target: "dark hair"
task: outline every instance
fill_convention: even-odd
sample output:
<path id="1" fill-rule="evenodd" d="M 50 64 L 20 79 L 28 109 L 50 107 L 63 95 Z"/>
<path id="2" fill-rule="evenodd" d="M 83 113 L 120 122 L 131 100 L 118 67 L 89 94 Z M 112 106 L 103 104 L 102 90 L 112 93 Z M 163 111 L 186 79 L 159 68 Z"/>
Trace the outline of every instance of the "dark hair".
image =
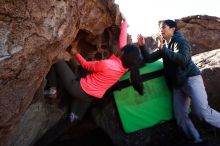
<path id="1" fill-rule="evenodd" d="M 94 56 L 96 60 L 102 60 L 102 53 L 98 52 L 96 52 L 96 54 Z"/>
<path id="2" fill-rule="evenodd" d="M 165 24 L 171 28 L 175 28 L 175 31 L 177 31 L 177 25 L 175 21 L 168 19 L 166 20 L 161 21 L 160 20 L 159 25 L 161 25 Z"/>
<path id="3" fill-rule="evenodd" d="M 138 47 L 134 45 L 130 44 L 129 44 L 125 46 L 120 50 L 123 51 L 123 54 L 121 58 L 122 63 L 125 68 L 129 68 L 130 72 L 130 75 L 131 83 L 134 89 L 141 95 L 143 95 L 143 85 L 139 70 L 139 66 L 140 68 L 143 64 L 143 59 L 140 51 Z"/>

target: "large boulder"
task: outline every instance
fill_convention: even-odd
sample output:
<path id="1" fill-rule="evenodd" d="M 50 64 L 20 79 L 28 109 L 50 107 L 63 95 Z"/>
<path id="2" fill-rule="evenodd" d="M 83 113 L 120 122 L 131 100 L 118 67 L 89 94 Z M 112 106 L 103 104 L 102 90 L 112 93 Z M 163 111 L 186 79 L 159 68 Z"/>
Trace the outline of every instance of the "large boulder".
<path id="1" fill-rule="evenodd" d="M 12 144 L 26 146 L 30 144 L 31 140 L 22 141 L 26 135 L 23 134 L 28 131 L 36 124 L 37 119 L 39 125 L 32 129 L 32 141 L 40 130 L 40 122 L 51 120 L 57 121 L 64 111 L 57 110 L 57 118 L 50 118 L 45 112 L 50 108 L 46 106 L 44 99 L 39 98 L 34 102 L 34 96 L 44 81 L 44 79 L 52 64 L 57 61 L 57 56 L 74 40 L 78 40 L 83 53 L 86 55 L 90 52 L 102 49 L 103 43 L 105 48 L 116 48 L 120 26 L 121 18 L 118 6 L 114 4 L 114 1 L 92 0 L 94 1 L 78 0 L 55 1 L 53 0 L 46 1 L 42 0 L 1 0 L 0 3 L 0 145 L 6 146 Z M 28 122 L 32 122 L 26 130 L 24 127 Z M 45 126 L 44 132 L 50 126 Z M 36 116 L 40 119 L 32 118 Z"/>
<path id="2" fill-rule="evenodd" d="M 206 86 L 207 93 L 209 98 L 208 99 L 210 104 L 220 111 L 220 93 L 219 95 L 220 88 L 219 84 L 220 76 L 220 50 L 219 48 L 206 52 L 197 54 L 193 56 L 193 59 L 202 72 L 202 74 L 205 86 Z"/>

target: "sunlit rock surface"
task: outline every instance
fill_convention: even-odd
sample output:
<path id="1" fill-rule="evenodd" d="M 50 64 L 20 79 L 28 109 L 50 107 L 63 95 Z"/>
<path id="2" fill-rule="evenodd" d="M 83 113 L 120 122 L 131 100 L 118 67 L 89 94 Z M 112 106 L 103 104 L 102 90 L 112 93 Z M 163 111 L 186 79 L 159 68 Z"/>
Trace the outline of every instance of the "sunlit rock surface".
<path id="1" fill-rule="evenodd" d="M 14 141 L 19 141 L 19 137 L 14 137 L 21 127 L 28 119 L 27 115 L 36 117 L 28 121 L 33 123 L 27 131 L 30 131 L 36 124 L 35 119 L 39 116 L 42 121 L 50 120 L 54 109 L 51 110 L 50 114 L 45 114 L 45 110 L 49 110 L 44 101 L 36 101 L 37 103 L 32 103 L 34 98 L 33 98 L 44 79 L 51 66 L 56 60 L 57 55 L 69 45 L 74 40 L 78 40 L 83 53 L 86 55 L 91 52 L 112 47 L 116 49 L 117 45 L 118 35 L 120 27 L 121 17 L 118 6 L 114 4 L 114 1 L 92 0 L 94 1 L 78 0 L 73 0 L 59 1 L 51 0 L 47 1 L 43 0 L 35 1 L 37 0 L 1 0 L 0 3 L 0 145 L 7 146 L 8 142 L 24 146 L 30 144 L 31 140 L 16 142 Z M 41 128 L 39 127 L 32 136 L 36 137 Z M 39 110 L 42 116 L 37 115 L 36 110 Z M 57 114 L 61 115 L 58 109 Z M 59 119 L 60 115 L 55 118 Z M 43 116 L 47 119 L 42 119 Z M 25 130 L 21 132 L 26 132 Z"/>

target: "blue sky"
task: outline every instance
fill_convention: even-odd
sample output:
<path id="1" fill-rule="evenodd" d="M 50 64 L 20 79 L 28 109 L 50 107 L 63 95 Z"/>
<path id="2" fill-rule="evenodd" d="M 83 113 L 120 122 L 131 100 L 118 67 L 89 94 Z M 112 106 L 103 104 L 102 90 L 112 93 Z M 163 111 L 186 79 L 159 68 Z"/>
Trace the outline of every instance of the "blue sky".
<path id="1" fill-rule="evenodd" d="M 183 17 L 195 15 L 204 15 L 215 16 L 220 17 L 220 0 L 181 0 L 183 1 L 175 0 L 115 0 L 115 3 L 119 4 L 120 11 L 124 14 L 127 19 L 128 25 L 129 23 L 128 33 L 132 35 L 133 41 L 136 41 L 136 36 L 140 33 L 144 35 L 145 36 L 150 36 L 158 32 L 158 25 L 157 25 L 159 20 L 170 19 L 179 19 Z"/>

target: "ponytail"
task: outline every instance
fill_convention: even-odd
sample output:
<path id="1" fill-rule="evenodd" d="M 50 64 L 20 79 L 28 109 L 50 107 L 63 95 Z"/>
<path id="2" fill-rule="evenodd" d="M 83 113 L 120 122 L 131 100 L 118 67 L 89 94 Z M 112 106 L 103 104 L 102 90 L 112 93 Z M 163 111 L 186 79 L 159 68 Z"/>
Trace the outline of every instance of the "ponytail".
<path id="1" fill-rule="evenodd" d="M 131 83 L 134 89 L 141 95 L 143 95 L 143 85 L 139 70 L 139 66 L 140 68 L 143 64 L 143 59 L 140 51 L 138 47 L 134 45 L 129 44 L 127 45 L 120 50 L 124 52 L 124 53 L 122 57 L 121 56 L 121 60 L 122 62 L 124 67 L 129 68 L 130 72 L 130 75 Z"/>
<path id="2" fill-rule="evenodd" d="M 144 89 L 142 80 L 140 74 L 139 69 L 136 65 L 135 67 L 130 68 L 130 75 L 131 83 L 134 89 L 141 95 L 145 94 L 144 93 L 143 89 L 144 91 Z"/>

